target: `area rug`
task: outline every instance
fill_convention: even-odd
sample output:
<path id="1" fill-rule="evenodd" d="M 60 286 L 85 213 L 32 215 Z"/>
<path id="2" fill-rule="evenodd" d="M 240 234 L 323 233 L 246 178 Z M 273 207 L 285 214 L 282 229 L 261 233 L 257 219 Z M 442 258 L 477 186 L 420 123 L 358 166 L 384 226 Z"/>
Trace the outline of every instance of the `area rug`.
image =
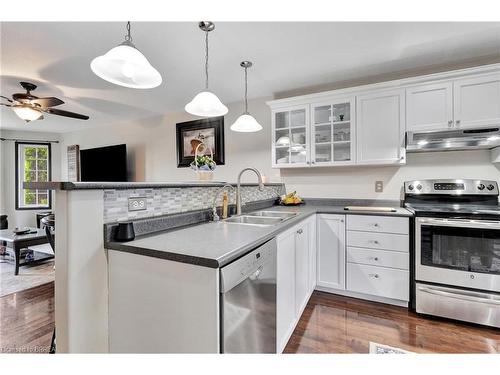
<path id="1" fill-rule="evenodd" d="M 370 354 L 411 354 L 415 352 L 413 352 L 407 351 L 400 348 L 393 347 L 373 342 L 370 342 L 369 351 Z"/>
<path id="2" fill-rule="evenodd" d="M 28 265 L 20 267 L 19 271 L 19 275 L 15 276 L 14 273 L 14 264 L 10 263 L 4 261 L 3 256 L 0 256 L 0 282 L 0 297 L 13 293 L 28 289 L 54 281 L 55 272 L 54 271 L 54 261 L 50 260 L 36 265 L 30 266 Z"/>

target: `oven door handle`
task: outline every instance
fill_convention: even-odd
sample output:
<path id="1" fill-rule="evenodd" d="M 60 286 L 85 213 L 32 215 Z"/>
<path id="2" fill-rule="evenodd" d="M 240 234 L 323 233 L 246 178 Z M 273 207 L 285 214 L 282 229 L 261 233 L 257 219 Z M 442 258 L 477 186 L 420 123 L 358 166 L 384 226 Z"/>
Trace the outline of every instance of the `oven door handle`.
<path id="1" fill-rule="evenodd" d="M 442 226 L 457 227 L 495 229 L 500 229 L 500 221 L 482 220 L 455 219 L 425 218 L 417 218 L 417 223 L 420 225 L 431 225 Z"/>
<path id="2" fill-rule="evenodd" d="M 481 297 L 476 297 L 469 294 L 465 294 L 457 292 L 449 292 L 432 288 L 422 287 L 418 287 L 418 290 L 422 292 L 439 296 L 447 297 L 462 300 L 467 300 L 467 301 L 480 303 L 498 306 L 500 306 L 500 299 L 493 299 Z"/>

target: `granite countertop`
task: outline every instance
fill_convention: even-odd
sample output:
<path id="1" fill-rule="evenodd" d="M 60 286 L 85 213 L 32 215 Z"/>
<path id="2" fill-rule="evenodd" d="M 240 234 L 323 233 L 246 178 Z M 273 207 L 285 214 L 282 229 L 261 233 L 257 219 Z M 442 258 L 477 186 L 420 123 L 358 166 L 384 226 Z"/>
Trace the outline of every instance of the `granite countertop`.
<path id="1" fill-rule="evenodd" d="M 160 188 L 205 187 L 220 187 L 227 183 L 226 182 L 220 181 L 212 181 L 202 182 L 198 181 L 176 182 L 83 182 L 52 181 L 48 182 L 23 182 L 23 188 L 28 189 L 59 190 L 86 190 L 131 189 Z M 280 186 L 284 183 L 265 183 L 264 186 Z M 241 183 L 241 186 L 258 186 L 258 183 Z M 236 186 L 236 183 L 229 183 L 232 185 Z"/>
<path id="2" fill-rule="evenodd" d="M 394 206 L 397 212 L 384 212 L 362 211 L 351 212 L 344 210 L 344 206 L 335 201 L 336 205 L 328 204 L 328 200 L 323 200 L 316 202 L 310 199 L 311 203 L 305 205 L 292 207 L 274 206 L 265 209 L 272 210 L 298 212 L 296 216 L 277 225 L 264 227 L 231 223 L 223 221 L 215 222 L 207 222 L 136 237 L 134 241 L 124 242 L 110 242 L 105 246 L 109 249 L 121 251 L 187 263 L 214 268 L 222 267 L 306 218 L 317 213 L 389 216 L 412 217 L 412 213 L 404 208 Z"/>

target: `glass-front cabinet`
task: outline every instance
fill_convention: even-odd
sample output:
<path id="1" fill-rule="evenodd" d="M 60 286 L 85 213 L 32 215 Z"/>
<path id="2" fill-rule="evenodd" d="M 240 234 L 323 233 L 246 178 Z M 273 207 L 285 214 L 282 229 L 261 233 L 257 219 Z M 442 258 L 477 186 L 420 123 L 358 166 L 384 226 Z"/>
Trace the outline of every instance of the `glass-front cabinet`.
<path id="1" fill-rule="evenodd" d="M 273 110 L 272 117 L 273 145 L 273 150 L 272 154 L 274 167 L 304 167 L 310 165 L 310 135 L 309 106 L 298 106 L 274 111 Z"/>
<path id="2" fill-rule="evenodd" d="M 337 165 L 350 164 L 354 163 L 355 132 L 354 131 L 354 98 L 346 98 L 338 100 L 315 104 L 311 105 L 311 165 Z"/>

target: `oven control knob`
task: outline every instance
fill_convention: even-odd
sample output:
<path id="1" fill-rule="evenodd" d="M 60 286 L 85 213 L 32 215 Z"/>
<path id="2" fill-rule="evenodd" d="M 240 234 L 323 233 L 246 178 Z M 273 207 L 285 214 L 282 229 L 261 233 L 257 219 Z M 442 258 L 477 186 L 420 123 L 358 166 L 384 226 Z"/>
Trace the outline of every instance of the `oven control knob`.
<path id="1" fill-rule="evenodd" d="M 491 191 L 492 190 L 494 189 L 494 185 L 493 184 L 489 184 L 487 187 L 487 189 Z"/>
<path id="2" fill-rule="evenodd" d="M 419 190 L 423 189 L 422 188 L 422 185 L 420 184 L 419 184 L 415 187 Z"/>
<path id="3" fill-rule="evenodd" d="M 479 184 L 477 187 L 478 189 L 482 191 L 483 190 L 485 189 L 485 185 L 483 184 Z"/>
<path id="4" fill-rule="evenodd" d="M 413 191 L 414 187 L 414 186 L 410 184 L 408 187 L 408 190 Z"/>

